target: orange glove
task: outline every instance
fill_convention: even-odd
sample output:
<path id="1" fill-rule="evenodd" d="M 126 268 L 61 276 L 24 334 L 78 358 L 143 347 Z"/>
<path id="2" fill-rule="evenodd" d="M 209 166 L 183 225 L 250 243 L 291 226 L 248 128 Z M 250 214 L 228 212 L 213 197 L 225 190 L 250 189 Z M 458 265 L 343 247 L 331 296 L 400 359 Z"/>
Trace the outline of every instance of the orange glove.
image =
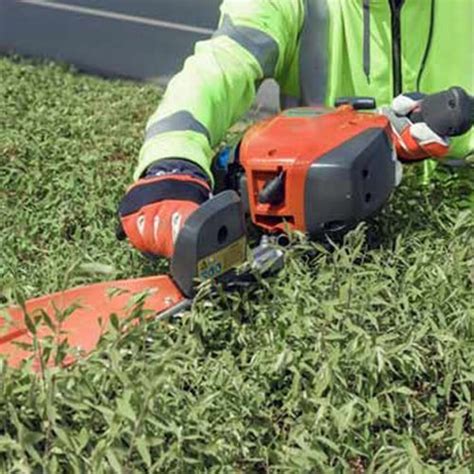
<path id="1" fill-rule="evenodd" d="M 119 209 L 119 213 L 122 229 L 132 245 L 143 253 L 156 256 L 172 257 L 174 250 L 174 244 L 180 230 L 189 216 L 204 202 L 210 197 L 211 189 L 204 173 L 198 166 L 183 160 L 164 160 L 150 169 L 145 177 L 130 187 L 121 202 Z"/>
<path id="2" fill-rule="evenodd" d="M 422 99 L 426 95 L 418 93 L 411 94 L 401 94 L 394 99 L 390 108 L 385 108 L 381 110 L 390 120 L 392 127 L 392 134 L 398 156 L 401 161 L 419 161 L 431 157 L 440 158 L 445 156 L 449 150 L 449 139 L 438 135 L 424 122 L 413 123 L 410 119 L 410 113 L 416 112 Z"/>

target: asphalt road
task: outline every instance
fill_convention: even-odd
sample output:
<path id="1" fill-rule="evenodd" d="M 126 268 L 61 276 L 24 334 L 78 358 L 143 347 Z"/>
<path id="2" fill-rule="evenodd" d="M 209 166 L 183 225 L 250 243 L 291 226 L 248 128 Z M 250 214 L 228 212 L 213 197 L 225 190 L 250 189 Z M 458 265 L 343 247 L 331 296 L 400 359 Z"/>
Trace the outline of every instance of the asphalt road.
<path id="1" fill-rule="evenodd" d="M 19 0 L 0 0 L 0 53 L 14 53 L 28 56 L 49 58 L 76 65 L 79 70 L 108 77 L 121 77 L 140 80 L 155 80 L 162 84 L 166 83 L 173 74 L 180 70 L 186 57 L 190 55 L 196 42 L 210 37 L 218 22 L 220 0 Z M 278 101 L 278 91 L 275 86 L 267 82 L 261 89 L 257 103 L 267 109 L 276 109 Z"/>
<path id="2" fill-rule="evenodd" d="M 185 57 L 192 53 L 194 42 L 208 38 L 217 24 L 219 0 L 100 0 L 63 0 L 59 1 L 43 0 L 0 0 L 0 50 L 4 52 L 15 52 L 24 55 L 46 57 L 74 64 L 82 70 L 109 76 L 119 76 L 137 79 L 167 78 L 179 69 Z"/>

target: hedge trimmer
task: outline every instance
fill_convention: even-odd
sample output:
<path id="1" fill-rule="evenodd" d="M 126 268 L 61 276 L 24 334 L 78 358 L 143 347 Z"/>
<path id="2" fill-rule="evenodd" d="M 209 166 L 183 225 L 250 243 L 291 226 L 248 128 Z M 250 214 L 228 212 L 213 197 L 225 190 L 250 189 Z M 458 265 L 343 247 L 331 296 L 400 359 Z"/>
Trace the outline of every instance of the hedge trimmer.
<path id="1" fill-rule="evenodd" d="M 158 318 L 171 317 L 190 307 L 198 283 L 204 280 L 215 280 L 231 285 L 247 280 L 255 272 L 266 273 L 280 269 L 283 262 L 283 251 L 269 244 L 269 237 L 264 237 L 260 245 L 249 254 L 246 234 L 245 215 L 249 215 L 254 226 L 273 236 L 290 231 L 300 231 L 312 238 L 337 237 L 378 212 L 385 204 L 401 179 L 401 170 L 394 151 L 391 123 L 385 115 L 375 111 L 375 100 L 368 98 L 345 98 L 339 100 L 335 109 L 311 107 L 291 109 L 251 127 L 233 152 L 221 154 L 216 161 L 216 175 L 220 192 L 198 209 L 186 222 L 177 239 L 169 275 L 102 283 L 85 286 L 26 301 L 22 306 L 6 308 L 0 323 L 0 355 L 6 356 L 9 365 L 17 367 L 32 354 L 29 347 L 49 337 L 60 343 L 66 342 L 76 353 L 63 359 L 63 365 L 68 365 L 78 357 L 89 354 L 96 346 L 109 325 L 111 313 L 121 320 L 128 318 L 127 303 L 134 294 L 147 292 L 143 309 L 150 310 Z M 469 130 L 474 122 L 474 99 L 460 88 L 452 88 L 447 91 L 426 97 L 410 118 L 411 122 L 423 121 L 438 134 L 444 136 L 458 136 Z M 249 270 L 242 272 L 235 270 L 250 259 Z M 45 323 L 38 326 L 34 322 L 42 319 Z M 32 365 L 39 369 L 39 361 L 35 360 Z"/>

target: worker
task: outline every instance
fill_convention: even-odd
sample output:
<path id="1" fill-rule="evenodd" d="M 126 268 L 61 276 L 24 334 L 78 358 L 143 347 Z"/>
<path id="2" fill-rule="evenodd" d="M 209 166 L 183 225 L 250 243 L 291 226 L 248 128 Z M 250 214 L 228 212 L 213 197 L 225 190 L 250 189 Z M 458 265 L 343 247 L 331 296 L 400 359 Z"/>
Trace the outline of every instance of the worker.
<path id="1" fill-rule="evenodd" d="M 220 23 L 211 39 L 197 43 L 194 54 L 187 59 L 182 70 L 171 81 L 160 105 L 147 124 L 145 142 L 141 150 L 135 184 L 129 188 L 118 209 L 123 229 L 132 245 L 144 253 L 169 257 L 173 254 L 175 238 L 187 217 L 211 196 L 213 185 L 211 166 L 214 148 L 219 145 L 227 130 L 250 109 L 259 86 L 265 78 L 275 78 L 281 89 L 281 108 L 321 104 L 331 105 L 339 96 L 368 96 L 376 98 L 378 104 L 390 105 L 394 117 L 408 116 L 424 93 L 435 93 L 455 85 L 463 87 L 472 94 L 474 87 L 474 0 L 223 0 Z M 392 124 L 399 158 L 405 161 L 415 161 L 428 157 L 463 157 L 474 152 L 474 132 L 450 141 L 438 135 L 426 125 L 394 120 Z"/>

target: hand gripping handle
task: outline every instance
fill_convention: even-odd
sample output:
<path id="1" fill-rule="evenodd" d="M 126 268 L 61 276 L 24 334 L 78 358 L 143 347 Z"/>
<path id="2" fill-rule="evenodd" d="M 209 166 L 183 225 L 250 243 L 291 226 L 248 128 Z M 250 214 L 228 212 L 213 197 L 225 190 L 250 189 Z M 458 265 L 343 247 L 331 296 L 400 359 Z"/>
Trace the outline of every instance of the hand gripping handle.
<path id="1" fill-rule="evenodd" d="M 409 118 L 413 122 L 425 122 L 436 133 L 441 136 L 449 136 L 451 137 L 463 135 L 474 125 L 474 97 L 470 96 L 465 90 L 460 87 L 453 87 L 445 91 L 427 96 L 422 100 L 419 108 L 410 114 Z"/>

